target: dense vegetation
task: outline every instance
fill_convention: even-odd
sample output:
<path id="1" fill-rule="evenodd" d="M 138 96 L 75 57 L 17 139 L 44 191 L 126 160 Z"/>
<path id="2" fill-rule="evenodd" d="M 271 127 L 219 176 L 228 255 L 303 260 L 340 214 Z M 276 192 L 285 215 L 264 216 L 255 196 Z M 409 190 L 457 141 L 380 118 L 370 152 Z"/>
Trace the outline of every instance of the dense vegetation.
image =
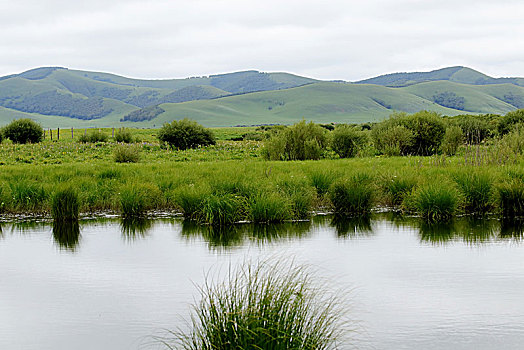
<path id="1" fill-rule="evenodd" d="M 19 119 L 13 121 L 2 129 L 0 133 L 6 138 L 10 140 L 14 143 L 18 143 L 22 144 L 29 143 L 37 143 L 42 141 L 43 137 L 43 130 L 41 126 L 35 122 L 29 119 Z M 0 136 L 0 142 L 2 140 Z"/>
<path id="2" fill-rule="evenodd" d="M 166 111 L 165 110 L 156 105 L 136 110 L 124 116 L 120 121 L 122 122 L 127 121 L 136 122 L 147 121 L 151 120 L 155 118 L 162 113 Z"/>
<path id="3" fill-rule="evenodd" d="M 178 121 L 174 121 L 169 124 L 164 124 L 158 133 L 158 140 L 167 144 L 173 149 L 184 150 L 204 146 L 213 145 L 216 143 L 215 138 L 211 130 L 207 129 L 195 122 L 187 119 L 183 119 Z"/>

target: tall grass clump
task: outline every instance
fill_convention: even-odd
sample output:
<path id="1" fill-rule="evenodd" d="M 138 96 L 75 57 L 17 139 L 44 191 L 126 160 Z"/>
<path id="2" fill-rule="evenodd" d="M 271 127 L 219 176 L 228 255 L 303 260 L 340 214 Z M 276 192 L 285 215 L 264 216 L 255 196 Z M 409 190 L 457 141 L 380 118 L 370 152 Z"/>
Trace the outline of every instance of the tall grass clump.
<path id="1" fill-rule="evenodd" d="M 123 143 L 131 143 L 133 142 L 133 138 L 131 132 L 128 130 L 124 128 L 123 128 L 116 131 L 115 134 L 114 138 L 116 142 Z"/>
<path id="2" fill-rule="evenodd" d="M 52 198 L 51 202 L 51 212 L 54 222 L 68 222 L 77 221 L 79 217 L 79 210 L 80 204 L 78 195 L 75 190 L 70 187 L 66 187 L 55 192 Z"/>
<path id="3" fill-rule="evenodd" d="M 506 183 L 500 185 L 497 189 L 498 191 L 499 203 L 502 213 L 504 217 L 509 217 L 524 216 L 524 182 L 517 180 L 513 180 Z"/>
<path id="4" fill-rule="evenodd" d="M 245 198 L 231 194 L 211 194 L 204 199 L 196 217 L 199 222 L 217 226 L 229 225 L 239 221 L 245 219 L 247 210 Z"/>
<path id="5" fill-rule="evenodd" d="M 464 198 L 464 208 L 467 213 L 476 214 L 484 214 L 493 208 L 493 180 L 488 174 L 475 172 L 464 172 L 458 174 L 454 177 Z"/>
<path id="6" fill-rule="evenodd" d="M 134 146 L 129 146 L 120 145 L 116 146 L 113 153 L 115 162 L 120 163 L 135 163 L 139 162 L 140 158 L 140 150 L 139 148 Z"/>
<path id="7" fill-rule="evenodd" d="M 130 184 L 120 189 L 120 207 L 122 216 L 124 219 L 133 218 L 139 218 L 144 216 L 148 210 L 151 210 L 157 207 L 160 203 L 162 196 L 162 194 L 155 185 L 143 184 Z"/>
<path id="8" fill-rule="evenodd" d="M 428 222 L 442 222 L 449 221 L 456 212 L 458 200 L 458 193 L 454 188 L 446 184 L 432 184 L 434 183 L 422 186 L 415 191 L 413 195 L 413 204 L 417 212 Z"/>
<path id="9" fill-rule="evenodd" d="M 342 299 L 316 280 L 311 268 L 293 264 L 286 264 L 280 261 L 275 264 L 264 262 L 254 263 L 246 262 L 235 269 L 230 269 L 226 280 L 214 282 L 209 280 L 200 289 L 201 301 L 194 306 L 189 323 L 190 330 L 173 332 L 174 338 L 162 340 L 169 348 L 202 350 L 223 349 L 335 349 L 342 345 L 349 323 L 344 316 L 346 312 Z"/>
<path id="10" fill-rule="evenodd" d="M 374 192 L 367 176 L 357 175 L 349 179 L 345 179 L 335 182 L 331 188 L 330 187 L 329 197 L 332 203 L 336 214 L 344 216 L 364 215 L 369 213 L 373 206 L 374 196 Z"/>
<path id="11" fill-rule="evenodd" d="M 332 172 L 326 171 L 315 171 L 310 174 L 310 181 L 311 185 L 315 188 L 318 196 L 322 197 L 328 193 L 330 187 L 336 179 L 336 175 Z"/>
<path id="12" fill-rule="evenodd" d="M 291 219 L 292 213 L 291 203 L 283 196 L 277 193 L 269 192 L 261 192 L 249 199 L 249 219 L 256 223 L 269 223 L 282 222 Z"/>
<path id="13" fill-rule="evenodd" d="M 382 185 L 385 193 L 387 197 L 387 201 L 391 204 L 397 206 L 402 204 L 405 198 L 413 189 L 416 185 L 417 182 L 415 178 L 411 176 L 404 174 L 399 175 L 394 175 L 393 177 L 386 179 Z"/>

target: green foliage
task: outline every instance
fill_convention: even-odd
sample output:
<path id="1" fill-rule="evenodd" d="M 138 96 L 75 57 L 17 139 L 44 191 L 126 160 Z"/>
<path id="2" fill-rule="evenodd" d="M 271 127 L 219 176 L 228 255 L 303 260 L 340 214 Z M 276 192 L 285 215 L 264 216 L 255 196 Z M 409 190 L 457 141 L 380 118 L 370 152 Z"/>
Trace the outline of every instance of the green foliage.
<path id="1" fill-rule="evenodd" d="M 98 130 L 95 130 L 80 136 L 78 140 L 81 143 L 88 143 L 107 142 L 108 140 L 108 136 L 104 133 Z"/>
<path id="2" fill-rule="evenodd" d="M 51 213 L 54 221 L 69 222 L 78 220 L 79 216 L 79 206 L 80 208 L 78 193 L 71 187 L 67 187 L 57 191 L 53 196 L 51 201 L 52 207 Z"/>
<path id="3" fill-rule="evenodd" d="M 323 151 L 327 143 L 326 130 L 312 122 L 307 123 L 303 120 L 290 127 L 283 129 L 273 136 L 265 143 L 264 156 L 271 160 L 295 160 L 320 159 Z"/>
<path id="4" fill-rule="evenodd" d="M 116 142 L 123 143 L 131 143 L 133 142 L 133 138 L 131 132 L 123 127 L 115 132 L 115 136 L 114 138 Z"/>
<path id="5" fill-rule="evenodd" d="M 402 204 L 406 196 L 409 195 L 417 183 L 416 179 L 408 174 L 404 174 L 400 175 L 396 175 L 386 180 L 383 184 L 384 192 L 387 194 L 389 203 L 397 206 Z"/>
<path id="6" fill-rule="evenodd" d="M 40 185 L 27 181 L 21 181 L 15 180 L 9 183 L 13 202 L 12 206 L 17 209 L 21 210 L 34 211 L 41 209 L 45 203 L 48 197 L 48 194 L 44 188 Z"/>
<path id="7" fill-rule="evenodd" d="M 451 124 L 460 127 L 464 136 L 466 143 L 471 144 L 478 144 L 488 138 L 492 137 L 496 130 L 496 125 L 495 121 L 501 116 L 486 114 L 484 115 L 461 115 L 450 118 Z"/>
<path id="8" fill-rule="evenodd" d="M 409 154 L 414 144 L 415 137 L 414 133 L 403 125 L 395 125 L 387 126 L 384 124 L 380 124 L 372 129 L 372 135 L 374 142 L 374 144 L 378 151 L 388 156 L 396 156 Z"/>
<path id="9" fill-rule="evenodd" d="M 515 125 L 524 123 L 524 109 L 520 109 L 515 111 L 509 112 L 501 118 L 499 120 L 498 126 L 497 126 L 499 134 L 502 135 L 508 134 L 510 132 L 514 129 Z"/>
<path id="10" fill-rule="evenodd" d="M 362 215 L 369 214 L 373 206 L 374 196 L 374 192 L 369 182 L 369 180 L 365 174 L 358 174 L 349 179 L 343 179 L 338 181 L 333 184 L 330 190 L 329 196 L 337 215 L 346 216 Z"/>
<path id="11" fill-rule="evenodd" d="M 114 152 L 114 158 L 115 162 L 120 163 L 136 163 L 140 161 L 140 150 L 138 147 L 134 146 L 119 145 L 114 148 L 113 154 Z"/>
<path id="12" fill-rule="evenodd" d="M 446 184 L 438 183 L 432 183 L 418 188 L 414 193 L 413 203 L 417 211 L 426 221 L 433 222 L 447 221 L 451 219 L 457 209 L 458 199 L 457 191 L 452 187 Z"/>
<path id="13" fill-rule="evenodd" d="M 234 270 L 230 270 L 224 281 L 207 281 L 200 290 L 202 300 L 194 306 L 190 322 L 191 330 L 184 332 L 174 332 L 175 338 L 165 341 L 169 348 L 202 350 L 221 349 L 334 349 L 339 347 L 342 343 L 347 324 L 343 317 L 344 310 L 341 298 L 327 290 L 325 284 L 317 284 L 310 268 L 280 261 L 276 263 L 262 262 L 255 264 L 247 262 Z"/>
<path id="14" fill-rule="evenodd" d="M 457 126 L 449 126 L 446 130 L 441 146 L 443 153 L 450 156 L 455 155 L 459 146 L 463 144 L 463 133 L 461 128 Z"/>
<path id="15" fill-rule="evenodd" d="M 196 219 L 199 222 L 217 226 L 230 225 L 241 220 L 246 216 L 245 209 L 246 205 L 244 197 L 232 194 L 224 193 L 222 194 L 212 194 L 204 198 L 200 205 Z"/>
<path id="16" fill-rule="evenodd" d="M 440 116 L 436 112 L 422 111 L 411 115 L 407 115 L 402 113 L 393 115 L 388 119 L 375 125 L 372 131 L 372 135 L 377 149 L 383 153 L 397 151 L 401 154 L 422 155 L 430 155 L 436 153 L 440 148 L 441 143 L 445 133 L 445 125 Z"/>
<path id="17" fill-rule="evenodd" d="M 510 152 L 515 155 L 519 155 L 524 154 L 524 123 L 520 123 L 515 125 L 513 129 L 509 133 L 505 134 L 502 138 L 495 143 L 499 148 L 504 149 Z"/>
<path id="18" fill-rule="evenodd" d="M 354 127 L 346 125 L 338 125 L 334 130 L 332 134 L 331 143 L 331 147 L 340 158 L 348 158 L 353 157 L 366 145 L 368 141 L 368 137 L 366 133 Z"/>
<path id="19" fill-rule="evenodd" d="M 164 124 L 158 133 L 158 139 L 162 142 L 167 143 L 171 148 L 175 148 L 181 150 L 196 148 L 200 146 L 215 145 L 215 138 L 212 132 L 195 122 L 188 119 L 182 119 L 182 120 Z"/>
<path id="20" fill-rule="evenodd" d="M 9 139 L 13 142 L 22 144 L 29 143 L 37 143 L 42 141 L 43 137 L 43 130 L 41 126 L 35 122 L 30 119 L 19 119 L 13 121 L 9 124 L 3 128 L 2 133 L 4 137 Z M 1 142 L 1 135 L 0 140 Z"/>

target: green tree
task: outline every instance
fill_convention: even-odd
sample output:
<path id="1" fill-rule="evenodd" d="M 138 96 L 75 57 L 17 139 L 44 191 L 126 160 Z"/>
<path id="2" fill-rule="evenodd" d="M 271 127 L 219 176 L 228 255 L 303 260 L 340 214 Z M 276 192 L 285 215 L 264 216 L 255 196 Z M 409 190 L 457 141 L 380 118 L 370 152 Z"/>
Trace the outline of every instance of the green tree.
<path id="1" fill-rule="evenodd" d="M 366 133 L 362 131 L 348 125 L 338 125 L 334 130 L 332 134 L 331 147 L 335 153 L 337 153 L 341 158 L 345 158 L 354 157 L 360 149 L 364 147 L 368 141 L 368 138 Z"/>

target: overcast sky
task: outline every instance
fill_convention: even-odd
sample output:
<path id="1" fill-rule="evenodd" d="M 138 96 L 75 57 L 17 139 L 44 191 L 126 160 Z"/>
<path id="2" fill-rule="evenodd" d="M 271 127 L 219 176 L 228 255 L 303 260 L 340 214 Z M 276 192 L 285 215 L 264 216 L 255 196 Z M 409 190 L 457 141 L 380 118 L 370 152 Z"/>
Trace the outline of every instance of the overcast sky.
<path id="1" fill-rule="evenodd" d="M 454 65 L 468 66 L 493 76 L 524 76 L 524 1 L 518 0 L 394 0 L 354 0 L 188 0 L 184 1 L 112 0 L 0 0 L 0 76 L 42 66 L 55 66 L 109 72 L 136 78 L 182 78 L 250 69 L 265 71 L 284 71 L 321 79 L 357 80 L 381 74 L 402 71 L 424 71 Z"/>

